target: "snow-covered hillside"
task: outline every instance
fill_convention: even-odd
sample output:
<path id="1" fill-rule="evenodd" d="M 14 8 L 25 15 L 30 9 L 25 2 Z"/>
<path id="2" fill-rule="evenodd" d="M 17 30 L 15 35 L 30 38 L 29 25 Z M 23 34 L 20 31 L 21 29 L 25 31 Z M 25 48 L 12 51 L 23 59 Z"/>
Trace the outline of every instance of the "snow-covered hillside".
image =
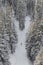
<path id="1" fill-rule="evenodd" d="M 29 29 L 31 22 L 29 17 L 26 17 L 25 24 L 25 29 L 22 31 L 19 30 L 19 22 L 15 20 L 17 19 L 12 18 L 12 21 L 16 21 L 14 22 L 15 26 L 18 36 L 18 44 L 17 44 L 15 53 L 12 55 L 10 55 L 10 59 L 9 60 L 11 63 L 11 65 L 32 65 L 28 59 L 27 56 L 25 46 L 26 43 L 25 42 L 26 34 Z"/>

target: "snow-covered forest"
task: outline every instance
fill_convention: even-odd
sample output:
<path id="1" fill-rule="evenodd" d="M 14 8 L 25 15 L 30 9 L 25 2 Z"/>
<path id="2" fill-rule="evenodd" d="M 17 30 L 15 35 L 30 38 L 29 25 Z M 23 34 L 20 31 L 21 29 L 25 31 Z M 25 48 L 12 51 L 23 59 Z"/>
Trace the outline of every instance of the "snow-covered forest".
<path id="1" fill-rule="evenodd" d="M 43 65 L 43 0 L 0 0 L 0 65 Z"/>

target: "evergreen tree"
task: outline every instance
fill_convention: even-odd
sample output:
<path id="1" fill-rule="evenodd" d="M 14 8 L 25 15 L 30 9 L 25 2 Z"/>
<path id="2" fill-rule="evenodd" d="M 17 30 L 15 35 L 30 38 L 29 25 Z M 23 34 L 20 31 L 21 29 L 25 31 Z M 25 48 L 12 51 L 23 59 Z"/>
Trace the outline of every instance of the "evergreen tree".
<path id="1" fill-rule="evenodd" d="M 34 18 L 34 12 L 35 0 L 27 0 L 27 14 L 30 15 L 31 18 Z"/>
<path id="2" fill-rule="evenodd" d="M 19 27 L 22 31 L 24 29 L 25 25 L 25 18 L 27 10 L 26 5 L 26 3 L 24 1 L 18 0 L 17 4 L 16 15 L 15 15 L 17 20 L 19 21 Z"/>

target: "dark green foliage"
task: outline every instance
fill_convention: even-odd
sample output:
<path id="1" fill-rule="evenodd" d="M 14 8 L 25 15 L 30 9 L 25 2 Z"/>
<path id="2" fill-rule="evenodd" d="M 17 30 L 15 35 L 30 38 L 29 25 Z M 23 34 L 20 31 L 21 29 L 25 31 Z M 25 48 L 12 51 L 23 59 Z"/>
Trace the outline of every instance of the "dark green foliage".
<path id="1" fill-rule="evenodd" d="M 17 0 L 19 1 L 15 1 L 13 6 L 14 8 L 16 18 L 19 22 L 19 26 L 20 30 L 23 30 L 25 26 L 25 22 L 24 24 L 26 13 L 26 8 L 27 10 L 26 5 L 26 3 L 25 2 L 20 0 L 21 1 Z M 15 4 L 15 2 L 16 2 L 16 3 Z"/>
<path id="2" fill-rule="evenodd" d="M 16 16 L 17 5 L 17 1 L 19 0 L 12 0 L 12 6 L 15 14 Z"/>
<path id="3" fill-rule="evenodd" d="M 26 43 L 27 54 L 28 58 L 30 58 L 31 61 L 34 62 L 36 57 L 38 54 L 40 50 L 43 46 L 43 33 L 42 35 L 43 31 L 43 24 L 42 26 L 43 23 L 40 22 L 38 23 L 36 29 L 34 26 L 34 28 L 31 32 L 30 34 L 29 32 L 29 34 L 26 41 L 27 45 Z"/>
<path id="4" fill-rule="evenodd" d="M 27 11 L 29 15 L 33 18 L 34 18 L 34 11 L 35 1 L 33 0 L 28 0 L 30 1 L 27 0 Z"/>
<path id="5" fill-rule="evenodd" d="M 8 46 L 5 41 L 3 38 L 3 41 L 0 37 L 0 61 L 1 65 L 10 65 L 9 58 L 9 54 L 8 47 L 6 46 Z"/>

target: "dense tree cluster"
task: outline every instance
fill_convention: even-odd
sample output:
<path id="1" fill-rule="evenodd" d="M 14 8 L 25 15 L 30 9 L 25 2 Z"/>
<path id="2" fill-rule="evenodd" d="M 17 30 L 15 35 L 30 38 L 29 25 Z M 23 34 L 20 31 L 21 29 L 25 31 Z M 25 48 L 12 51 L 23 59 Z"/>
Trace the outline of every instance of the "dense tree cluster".
<path id="1" fill-rule="evenodd" d="M 37 56 L 35 62 L 34 60 L 34 65 L 43 65 L 43 47 L 42 47 L 39 52 Z"/>
<path id="2" fill-rule="evenodd" d="M 43 38 L 43 15 L 42 17 L 43 14 L 42 13 L 43 9 L 42 11 L 43 7 L 43 4 L 42 6 L 43 1 L 37 0 L 38 1 L 35 0 L 34 13 L 35 11 L 34 18 L 34 22 L 32 22 L 32 24 L 29 35 L 27 33 L 27 37 L 26 40 L 27 38 L 26 42 L 27 44 L 26 45 L 27 53 L 28 59 L 29 57 L 31 61 L 34 62 L 35 61 L 37 56 L 38 56 L 40 50 L 43 46 L 43 40 L 42 42 Z M 41 61 L 42 60 L 39 61 L 40 63 Z M 42 64 L 38 64 L 39 65 L 40 65 Z M 38 61 L 38 59 L 36 60 Z M 37 65 L 37 64 L 36 62 L 36 65 Z M 30 3 L 29 2 L 29 4 L 30 4 Z M 42 53 L 42 55 L 43 55 L 43 54 Z M 40 59 L 40 58 L 39 57 L 39 59 Z"/>
<path id="3" fill-rule="evenodd" d="M 35 1 L 33 0 L 10 0 L 12 1 L 8 0 L 9 4 L 11 1 L 14 12 L 14 16 L 15 14 L 16 18 L 19 22 L 19 27 L 22 31 L 25 27 L 25 19 L 26 15 L 30 15 L 31 18 L 34 18 L 34 11 Z"/>
<path id="4" fill-rule="evenodd" d="M 27 42 L 26 46 L 27 52 L 28 59 L 29 57 L 31 61 L 34 62 L 36 58 L 36 57 L 38 54 L 40 50 L 43 46 L 43 21 L 41 19 L 41 22 L 35 23 L 37 22 L 33 22 L 32 25 L 31 29 L 26 41 Z"/>
<path id="5" fill-rule="evenodd" d="M 21 0 L 23 1 L 19 0 L 13 0 L 13 6 L 12 4 L 15 14 L 16 18 L 19 22 L 19 27 L 22 31 L 23 30 L 25 26 L 25 21 L 24 23 L 25 19 L 26 13 L 27 8 L 26 10 L 26 5 L 25 1 Z"/>
<path id="6" fill-rule="evenodd" d="M 13 30 L 11 24 L 12 23 L 10 14 L 12 11 L 11 12 L 11 7 L 7 1 L 5 2 L 0 1 L 1 2 L 0 5 L 1 5 L 0 8 L 0 65 L 10 65 L 9 58 L 9 54 L 16 52 L 15 51 L 15 47 L 17 43 L 18 39 L 17 41 L 17 36 L 16 31 L 14 26 Z M 6 3 L 6 7 L 5 4 L 3 7 L 3 3 Z M 4 1 L 5 1 L 6 0 L 4 0 Z M 4 10 L 4 8 L 5 8 L 5 9 Z"/>
<path id="7" fill-rule="evenodd" d="M 18 19 L 19 23 L 19 29 L 22 30 L 25 28 L 25 17 L 28 15 L 32 18 L 34 22 L 32 22 L 32 25 L 30 30 L 31 30 L 27 38 L 26 39 L 26 44 L 27 42 L 26 47 L 28 59 L 29 57 L 31 61 L 34 62 L 35 61 L 36 63 L 35 59 L 37 59 L 36 56 L 39 57 L 39 52 L 41 49 L 42 46 L 43 48 L 43 0 L 36 0 L 38 1 L 34 0 L 0 0 L 0 65 L 10 65 L 9 60 L 8 62 L 9 58 L 9 54 L 12 53 L 12 55 L 15 51 L 16 45 L 18 41 L 18 38 L 15 26 L 11 19 L 12 10 L 13 8 L 14 14 L 14 15 L 17 21 Z M 36 21 L 38 22 L 35 22 Z"/>

